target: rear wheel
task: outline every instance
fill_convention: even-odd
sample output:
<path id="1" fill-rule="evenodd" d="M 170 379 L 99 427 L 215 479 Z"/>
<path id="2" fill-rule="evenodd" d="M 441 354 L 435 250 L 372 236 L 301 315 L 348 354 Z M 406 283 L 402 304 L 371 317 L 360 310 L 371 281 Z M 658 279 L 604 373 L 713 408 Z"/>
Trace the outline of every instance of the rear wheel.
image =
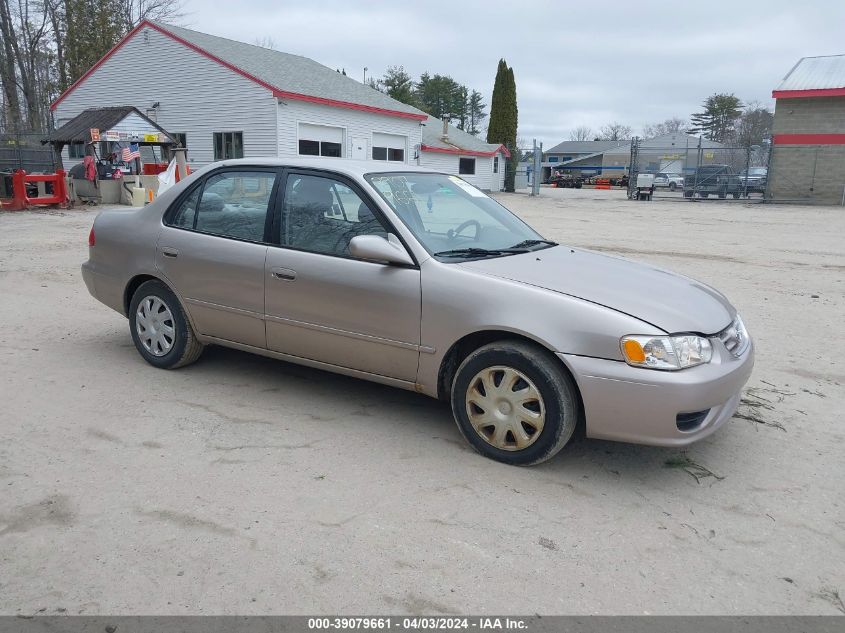
<path id="1" fill-rule="evenodd" d="M 532 465 L 548 460 L 560 451 L 572 437 L 577 425 L 579 412 L 577 390 L 571 379 L 550 353 L 539 347 L 519 341 L 499 341 L 484 346 L 473 352 L 462 362 L 455 375 L 451 396 L 453 413 L 460 431 L 475 450 L 487 457 L 512 465 Z"/>
<path id="2" fill-rule="evenodd" d="M 670 182 L 668 187 L 670 191 L 674 192 L 675 191 L 677 186 L 675 182 Z"/>
<path id="3" fill-rule="evenodd" d="M 204 346 L 199 342 L 175 294 L 163 282 L 152 280 L 144 283 L 137 289 L 132 298 L 129 309 L 130 331 L 137 350 L 148 363 L 159 368 L 173 369 L 195 362 L 201 354 Z"/>

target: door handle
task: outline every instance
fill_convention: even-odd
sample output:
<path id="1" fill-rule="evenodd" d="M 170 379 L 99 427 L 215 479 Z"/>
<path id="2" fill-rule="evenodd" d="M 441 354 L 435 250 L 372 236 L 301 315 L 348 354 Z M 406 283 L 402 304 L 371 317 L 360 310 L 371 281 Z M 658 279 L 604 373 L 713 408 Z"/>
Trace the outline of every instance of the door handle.
<path id="1" fill-rule="evenodd" d="M 296 276 L 296 271 L 286 268 L 277 268 L 272 268 L 272 276 L 279 280 L 287 281 L 291 281 L 295 280 Z"/>
<path id="2" fill-rule="evenodd" d="M 171 258 L 175 258 L 178 256 L 179 252 L 177 249 L 169 247 L 162 247 L 161 250 L 163 256 Z"/>

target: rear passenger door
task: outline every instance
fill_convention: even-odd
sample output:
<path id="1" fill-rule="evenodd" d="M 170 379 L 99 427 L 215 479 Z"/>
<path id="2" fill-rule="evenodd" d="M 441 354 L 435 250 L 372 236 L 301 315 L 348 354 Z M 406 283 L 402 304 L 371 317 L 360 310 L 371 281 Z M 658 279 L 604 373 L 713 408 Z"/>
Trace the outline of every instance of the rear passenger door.
<path id="1" fill-rule="evenodd" d="M 280 195 L 282 204 L 275 245 L 268 248 L 265 277 L 268 348 L 281 353 L 409 382 L 416 380 L 420 338 L 420 272 L 417 266 L 397 266 L 356 259 L 349 254 L 349 241 L 357 235 L 379 235 L 386 238 L 391 228 L 373 202 L 350 180 L 329 173 L 292 171 L 287 173 Z"/>
<path id="2" fill-rule="evenodd" d="M 165 224 L 157 245 L 156 262 L 158 268 L 182 298 L 198 332 L 206 336 L 260 348 L 266 348 L 264 321 L 264 268 L 272 215 L 271 211 L 278 179 L 277 169 L 247 168 L 228 168 L 211 173 L 179 199 L 165 217 Z"/>

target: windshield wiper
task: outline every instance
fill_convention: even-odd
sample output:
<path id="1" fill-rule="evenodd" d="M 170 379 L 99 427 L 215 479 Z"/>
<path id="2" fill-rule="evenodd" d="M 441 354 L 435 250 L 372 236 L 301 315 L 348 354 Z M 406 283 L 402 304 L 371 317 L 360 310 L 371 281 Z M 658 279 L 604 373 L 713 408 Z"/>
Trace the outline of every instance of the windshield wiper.
<path id="1" fill-rule="evenodd" d="M 498 256 L 531 252 L 526 248 L 518 248 L 514 247 L 499 249 L 488 249 L 473 247 L 468 248 L 464 248 L 447 250 L 433 253 L 435 256 L 448 257 L 475 257 Z"/>
<path id="2" fill-rule="evenodd" d="M 539 245 L 545 245 L 549 247 L 556 246 L 558 245 L 558 243 L 550 240 L 540 239 L 528 239 L 514 245 L 509 248 L 526 248 Z"/>

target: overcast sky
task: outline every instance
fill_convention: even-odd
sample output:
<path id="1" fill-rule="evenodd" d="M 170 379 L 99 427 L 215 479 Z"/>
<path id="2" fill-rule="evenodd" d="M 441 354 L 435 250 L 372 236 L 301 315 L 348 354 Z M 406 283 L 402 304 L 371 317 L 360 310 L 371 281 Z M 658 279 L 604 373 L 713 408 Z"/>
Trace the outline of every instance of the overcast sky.
<path id="1" fill-rule="evenodd" d="M 520 137 L 529 144 L 534 137 L 549 147 L 567 138 L 571 129 L 584 124 L 595 130 L 614 119 L 631 126 L 637 132 L 646 124 L 676 116 L 687 119 L 708 95 L 718 92 L 734 93 L 744 101 L 755 100 L 772 107 L 771 92 L 800 57 L 845 53 L 845 1 L 748 0 L 693 2 L 677 1 L 575 2 L 560 0 L 554 2 L 442 1 L 268 0 L 185 0 L 184 27 L 252 43 L 258 38 L 272 38 L 278 50 L 304 55 L 333 68 L 343 67 L 350 76 L 362 80 L 364 66 L 370 75 L 381 76 L 389 65 L 402 65 L 415 78 L 424 72 L 447 74 L 459 82 L 482 92 L 488 105 L 499 57 L 504 57 L 514 69 L 518 97 Z"/>

